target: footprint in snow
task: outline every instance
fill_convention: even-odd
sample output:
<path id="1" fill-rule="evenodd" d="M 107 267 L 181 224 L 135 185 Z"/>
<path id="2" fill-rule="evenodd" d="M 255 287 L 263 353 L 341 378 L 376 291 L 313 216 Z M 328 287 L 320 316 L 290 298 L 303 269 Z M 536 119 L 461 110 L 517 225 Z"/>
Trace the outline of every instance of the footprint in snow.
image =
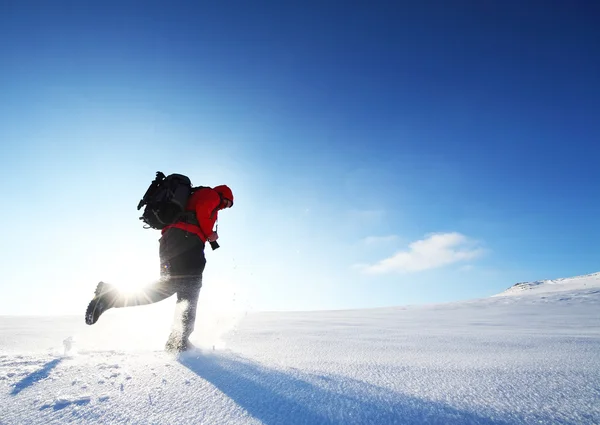
<path id="1" fill-rule="evenodd" d="M 65 398 L 60 398 L 52 402 L 42 405 L 39 410 L 45 410 L 51 408 L 55 410 L 60 410 L 65 408 L 71 405 L 85 405 L 91 402 L 91 396 L 82 396 L 84 397 L 71 398 L 73 399 Z"/>
<path id="2" fill-rule="evenodd" d="M 2 363 L 1 366 L 4 367 L 20 367 L 35 366 L 39 366 L 44 364 L 47 362 L 44 360 L 24 360 L 22 361 L 17 361 Z"/>
<path id="3" fill-rule="evenodd" d="M 120 367 L 120 365 L 118 364 L 101 364 L 97 366 L 100 368 L 98 369 L 119 369 Z"/>

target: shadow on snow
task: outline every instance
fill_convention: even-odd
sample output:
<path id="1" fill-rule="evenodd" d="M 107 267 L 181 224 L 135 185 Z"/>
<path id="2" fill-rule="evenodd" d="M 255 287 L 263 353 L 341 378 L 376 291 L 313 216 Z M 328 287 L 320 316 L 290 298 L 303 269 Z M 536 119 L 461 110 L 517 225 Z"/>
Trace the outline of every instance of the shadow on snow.
<path id="1" fill-rule="evenodd" d="M 364 382 L 345 377 L 315 375 L 295 369 L 285 372 L 267 368 L 255 362 L 231 355 L 219 355 L 191 353 L 179 357 L 178 361 L 200 377 L 210 382 L 253 416 L 267 425 L 284 424 L 288 425 L 299 424 L 329 425 L 338 424 L 429 424 L 459 425 L 469 424 L 506 425 L 510 422 L 483 417 L 467 411 L 461 411 L 441 403 L 421 399 L 405 395 Z"/>
<path id="2" fill-rule="evenodd" d="M 31 373 L 26 376 L 20 381 L 15 384 L 13 389 L 10 395 L 17 395 L 23 390 L 48 377 L 51 371 L 60 363 L 62 359 L 55 359 L 45 364 L 42 368 Z"/>

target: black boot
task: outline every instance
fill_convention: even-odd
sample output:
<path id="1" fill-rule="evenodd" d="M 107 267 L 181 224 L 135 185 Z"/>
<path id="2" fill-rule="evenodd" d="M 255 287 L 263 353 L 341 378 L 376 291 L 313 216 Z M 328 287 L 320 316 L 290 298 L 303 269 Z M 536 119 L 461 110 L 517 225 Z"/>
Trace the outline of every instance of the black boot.
<path id="1" fill-rule="evenodd" d="M 98 284 L 95 291 L 95 296 L 88 305 L 85 315 L 85 320 L 86 324 L 91 325 L 96 323 L 100 316 L 102 314 L 113 306 L 116 293 L 115 288 L 111 285 L 101 281 Z"/>

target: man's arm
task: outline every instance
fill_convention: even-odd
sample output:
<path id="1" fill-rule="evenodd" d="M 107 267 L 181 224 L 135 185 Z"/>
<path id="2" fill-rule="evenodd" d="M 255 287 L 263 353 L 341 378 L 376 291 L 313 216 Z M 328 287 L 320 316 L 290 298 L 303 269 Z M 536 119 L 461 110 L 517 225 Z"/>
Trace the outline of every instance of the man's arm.
<path id="1" fill-rule="evenodd" d="M 221 201 L 219 194 L 213 190 L 207 189 L 203 189 L 201 193 L 198 194 L 199 198 L 196 204 L 196 217 L 200 227 L 205 236 L 208 237 L 213 233 L 213 229 L 217 214 L 217 210 Z"/>

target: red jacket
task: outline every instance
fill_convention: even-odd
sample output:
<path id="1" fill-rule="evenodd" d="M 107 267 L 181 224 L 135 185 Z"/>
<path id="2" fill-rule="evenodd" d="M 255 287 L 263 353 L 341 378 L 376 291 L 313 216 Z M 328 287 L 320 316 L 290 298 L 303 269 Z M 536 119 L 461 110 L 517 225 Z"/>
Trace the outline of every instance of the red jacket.
<path id="1" fill-rule="evenodd" d="M 230 189 L 228 187 L 229 192 L 224 194 L 221 188 L 226 186 L 220 186 L 214 189 L 208 188 L 201 188 L 194 192 L 188 201 L 186 207 L 186 211 L 194 211 L 199 225 L 192 224 L 184 222 L 179 222 L 167 226 L 162 229 L 162 235 L 168 228 L 178 228 L 195 234 L 199 236 L 203 242 L 206 242 L 208 236 L 213 233 L 213 228 L 218 217 L 218 212 L 223 206 L 223 194 L 228 199 L 233 201 Z"/>

